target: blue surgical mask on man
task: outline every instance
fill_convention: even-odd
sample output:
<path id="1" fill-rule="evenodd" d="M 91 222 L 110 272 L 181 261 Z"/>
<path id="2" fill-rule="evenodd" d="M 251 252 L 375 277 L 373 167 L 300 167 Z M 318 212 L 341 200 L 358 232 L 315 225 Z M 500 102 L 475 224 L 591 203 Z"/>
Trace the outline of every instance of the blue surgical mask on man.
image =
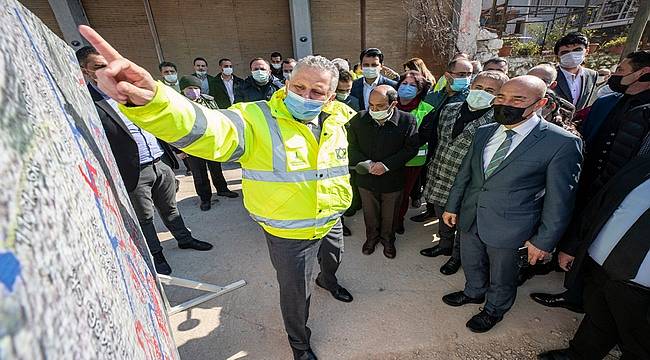
<path id="1" fill-rule="evenodd" d="M 325 101 L 316 100 L 303 98 L 303 97 L 287 89 L 287 95 L 284 102 L 292 116 L 297 120 L 306 121 L 310 121 L 317 117 L 321 112 L 324 105 Z"/>
<path id="2" fill-rule="evenodd" d="M 470 84 L 471 80 L 470 77 L 465 77 L 461 78 L 453 78 L 452 82 L 450 85 L 451 90 L 455 92 L 459 92 L 464 90 L 468 88 Z"/>
<path id="3" fill-rule="evenodd" d="M 398 91 L 398 95 L 400 99 L 409 100 L 410 100 L 416 97 L 417 93 L 417 89 L 416 85 L 403 83 L 399 86 Z"/>
<path id="4" fill-rule="evenodd" d="M 475 111 L 485 109 L 491 106 L 495 96 L 483 90 L 470 90 L 466 100 L 468 105 L 471 110 Z"/>

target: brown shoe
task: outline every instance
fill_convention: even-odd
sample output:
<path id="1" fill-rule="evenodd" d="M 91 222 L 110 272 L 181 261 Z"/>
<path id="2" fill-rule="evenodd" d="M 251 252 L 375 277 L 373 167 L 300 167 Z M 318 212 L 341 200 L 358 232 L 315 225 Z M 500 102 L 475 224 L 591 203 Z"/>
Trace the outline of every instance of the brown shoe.
<path id="1" fill-rule="evenodd" d="M 362 248 L 362 253 L 366 255 L 370 255 L 373 253 L 378 242 L 376 241 L 366 240 L 363 245 Z"/>
<path id="2" fill-rule="evenodd" d="M 394 241 L 389 241 L 391 242 L 383 243 L 384 248 L 383 251 L 384 256 L 390 259 L 392 259 L 396 257 L 396 249 L 394 245 Z"/>

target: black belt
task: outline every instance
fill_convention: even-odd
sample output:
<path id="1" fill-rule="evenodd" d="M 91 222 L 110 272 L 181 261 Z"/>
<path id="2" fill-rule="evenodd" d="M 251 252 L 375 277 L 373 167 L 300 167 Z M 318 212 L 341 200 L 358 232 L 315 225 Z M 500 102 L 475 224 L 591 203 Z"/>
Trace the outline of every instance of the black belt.
<path id="1" fill-rule="evenodd" d="M 162 157 L 159 157 L 157 158 L 152 161 L 140 164 L 140 167 L 144 167 L 155 164 L 156 163 L 160 161 Z"/>

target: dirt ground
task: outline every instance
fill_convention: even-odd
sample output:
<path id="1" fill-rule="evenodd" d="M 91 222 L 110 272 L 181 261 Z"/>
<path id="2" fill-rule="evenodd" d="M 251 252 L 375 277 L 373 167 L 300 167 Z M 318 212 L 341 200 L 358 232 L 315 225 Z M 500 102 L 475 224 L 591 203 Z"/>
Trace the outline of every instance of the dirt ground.
<path id="1" fill-rule="evenodd" d="M 425 258 L 419 254 L 419 249 L 430 246 L 437 223 L 424 225 L 406 221 L 406 234 L 397 237 L 397 258 L 387 260 L 379 250 L 369 257 L 360 253 L 364 235 L 362 213 L 346 220 L 354 235 L 345 239 L 345 251 L 342 264 L 337 274 L 340 281 L 354 296 L 353 303 L 344 303 L 334 300 L 329 293 L 319 288 L 313 291 L 309 326 L 312 330 L 312 347 L 320 359 L 534 359 L 537 353 L 544 350 L 565 347 L 582 317 L 563 309 L 549 309 L 536 304 L 527 296 L 534 291 L 558 292 L 562 289 L 562 274 L 556 273 L 532 279 L 519 289 L 517 300 L 513 308 L 493 330 L 485 334 L 473 334 L 465 326 L 466 321 L 479 310 L 479 305 L 469 305 L 459 308 L 449 307 L 440 300 L 443 295 L 463 288 L 464 278 L 462 270 L 451 276 L 444 276 L 438 271 L 445 258 Z M 243 279 L 249 284 L 242 288 L 170 317 L 171 324 L 180 354 L 183 359 L 292 359 L 279 309 L 279 296 L 274 272 L 268 257 L 268 250 L 262 233 L 243 208 L 241 198 L 233 199 L 222 198 L 207 212 L 200 212 L 191 177 L 182 177 L 178 198 L 180 212 L 196 237 L 214 244 L 214 249 L 206 252 L 179 249 L 162 224 L 157 222 L 166 256 L 173 269 L 174 276 L 222 285 Z M 203 294 L 198 291 L 168 286 L 165 292 L 173 305 Z M 231 164 L 225 173 L 232 190 L 241 191 L 241 171 Z M 420 209 L 411 209 L 408 216 L 418 213 Z"/>

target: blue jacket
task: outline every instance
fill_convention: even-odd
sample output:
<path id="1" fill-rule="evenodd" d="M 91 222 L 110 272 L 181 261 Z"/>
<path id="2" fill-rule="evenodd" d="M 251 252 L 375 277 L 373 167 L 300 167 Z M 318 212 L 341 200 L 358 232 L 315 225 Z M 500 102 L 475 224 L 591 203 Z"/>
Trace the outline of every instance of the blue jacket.
<path id="1" fill-rule="evenodd" d="M 580 139 L 559 127 L 542 120 L 488 178 L 484 177 L 483 154 L 485 146 L 500 125 L 494 122 L 479 128 L 469 151 L 464 159 L 449 196 L 446 208 L 448 212 L 458 214 L 458 228 L 468 233 L 475 222 L 481 240 L 492 247 L 510 249 L 518 249 L 528 240 L 538 248 L 548 252 L 552 251 L 568 226 L 575 202 L 575 191 L 580 173 L 582 158 L 582 145 Z"/>
<path id="2" fill-rule="evenodd" d="M 362 77 L 353 82 L 353 85 L 351 89 L 351 95 L 355 97 L 359 100 L 359 110 L 366 110 L 365 106 L 364 91 L 363 92 L 365 79 L 366 78 Z M 397 88 L 397 82 L 389 79 L 381 75 L 379 75 L 378 85 L 388 85 L 394 88 Z"/>

